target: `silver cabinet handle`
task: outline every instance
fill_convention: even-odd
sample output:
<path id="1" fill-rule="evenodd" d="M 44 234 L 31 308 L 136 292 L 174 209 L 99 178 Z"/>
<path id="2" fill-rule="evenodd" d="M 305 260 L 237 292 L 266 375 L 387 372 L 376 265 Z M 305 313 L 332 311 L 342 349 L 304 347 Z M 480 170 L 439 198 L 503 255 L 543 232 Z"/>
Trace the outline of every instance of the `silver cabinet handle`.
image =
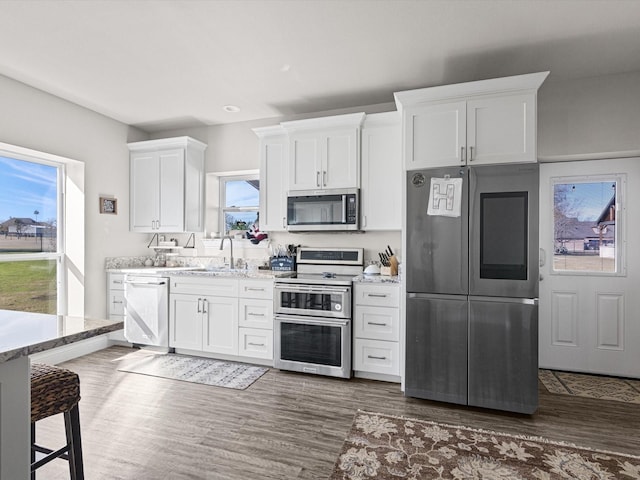
<path id="1" fill-rule="evenodd" d="M 265 290 L 264 288 L 260 287 L 247 287 L 246 290 L 249 291 L 257 291 L 264 292 Z"/>
<path id="2" fill-rule="evenodd" d="M 113 300 L 113 302 L 111 302 L 115 305 L 116 304 L 122 304 L 123 302 L 124 301 Z"/>
<path id="3" fill-rule="evenodd" d="M 384 323 L 370 322 L 367 322 L 368 325 L 382 326 L 386 326 L 388 324 Z"/>
<path id="4" fill-rule="evenodd" d="M 387 294 L 374 294 L 368 293 L 367 296 L 369 297 L 386 298 L 387 296 Z"/>
<path id="5" fill-rule="evenodd" d="M 327 173 L 326 171 L 323 171 L 323 186 L 326 186 L 327 184 L 327 179 L 326 181 Z"/>
<path id="6" fill-rule="evenodd" d="M 465 156 L 466 151 L 464 146 L 461 146 L 461 153 L 460 160 L 461 158 L 461 163 L 465 163 L 466 159 L 466 154 Z"/>
<path id="7" fill-rule="evenodd" d="M 203 299 L 203 313 L 208 313 L 208 301 L 207 299 Z"/>
<path id="8" fill-rule="evenodd" d="M 474 160 L 473 155 L 473 151 L 474 147 L 472 146 L 468 147 L 470 148 L 470 152 L 469 161 L 473 161 Z"/>
<path id="9" fill-rule="evenodd" d="M 248 345 L 253 346 L 258 346 L 263 347 L 266 345 L 263 343 L 255 343 L 249 342 Z"/>
<path id="10" fill-rule="evenodd" d="M 249 313 L 248 311 L 247 316 L 261 317 L 265 317 L 265 314 L 256 313 L 250 312 Z"/>
<path id="11" fill-rule="evenodd" d="M 381 357 L 369 355 L 367 357 L 371 359 L 387 360 L 386 359 L 386 357 Z"/>
<path id="12" fill-rule="evenodd" d="M 113 280 L 112 283 L 117 284 L 123 284 L 123 281 L 121 280 Z"/>
<path id="13" fill-rule="evenodd" d="M 202 299 L 200 298 L 198 298 L 197 303 L 197 313 L 202 313 L 202 309 L 201 305 Z"/>
<path id="14" fill-rule="evenodd" d="M 282 217 L 282 227 L 285 228 L 286 228 L 286 217 Z"/>
<path id="15" fill-rule="evenodd" d="M 319 187 L 320 187 L 320 171 L 315 172 L 317 173 L 316 178 L 316 186 Z"/>

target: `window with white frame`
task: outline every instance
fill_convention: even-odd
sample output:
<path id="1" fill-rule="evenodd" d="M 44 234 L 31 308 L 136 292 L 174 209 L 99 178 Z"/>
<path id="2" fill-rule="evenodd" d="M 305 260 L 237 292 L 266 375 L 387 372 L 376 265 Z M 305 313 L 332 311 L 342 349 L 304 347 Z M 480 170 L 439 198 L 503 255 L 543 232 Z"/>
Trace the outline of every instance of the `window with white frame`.
<path id="1" fill-rule="evenodd" d="M 49 314 L 59 314 L 61 310 L 59 303 L 64 292 L 60 292 L 63 256 L 61 201 L 62 183 L 65 176 L 65 165 L 41 158 L 23 158 L 10 152 L 0 151 L 0 309 Z"/>
<path id="2" fill-rule="evenodd" d="M 244 175 L 220 177 L 220 185 L 221 231 L 226 235 L 232 232 L 241 233 L 252 228 L 258 222 L 259 212 L 259 191 L 260 187 L 258 174 L 253 174 L 249 175 Z"/>

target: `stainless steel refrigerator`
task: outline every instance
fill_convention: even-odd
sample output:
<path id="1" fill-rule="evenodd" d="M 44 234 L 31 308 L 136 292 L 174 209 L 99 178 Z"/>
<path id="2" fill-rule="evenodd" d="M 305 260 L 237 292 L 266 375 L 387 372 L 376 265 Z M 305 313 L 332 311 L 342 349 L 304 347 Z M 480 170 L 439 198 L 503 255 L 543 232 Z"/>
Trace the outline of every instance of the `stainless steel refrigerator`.
<path id="1" fill-rule="evenodd" d="M 451 167 L 407 172 L 407 243 L 405 261 L 407 302 L 405 395 L 414 397 L 529 414 L 536 411 L 538 404 L 538 193 L 538 164 Z"/>

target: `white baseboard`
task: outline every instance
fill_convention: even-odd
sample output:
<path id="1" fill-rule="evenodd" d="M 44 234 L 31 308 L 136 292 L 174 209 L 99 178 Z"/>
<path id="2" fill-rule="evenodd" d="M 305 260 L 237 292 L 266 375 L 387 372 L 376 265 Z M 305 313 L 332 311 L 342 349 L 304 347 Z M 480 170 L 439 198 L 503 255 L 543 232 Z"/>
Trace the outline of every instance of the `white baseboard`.
<path id="1" fill-rule="evenodd" d="M 62 346 L 49 350 L 30 355 L 31 362 L 55 365 L 85 355 L 107 348 L 112 345 L 116 344 L 131 345 L 130 343 L 122 342 L 117 338 L 111 339 L 111 334 L 106 334 Z"/>

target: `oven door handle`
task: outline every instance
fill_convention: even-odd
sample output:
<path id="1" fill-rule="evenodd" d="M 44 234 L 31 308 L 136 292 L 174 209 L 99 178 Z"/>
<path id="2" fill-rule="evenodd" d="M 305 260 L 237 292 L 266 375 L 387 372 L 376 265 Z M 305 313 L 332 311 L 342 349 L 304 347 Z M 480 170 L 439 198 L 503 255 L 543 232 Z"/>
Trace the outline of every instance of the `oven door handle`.
<path id="1" fill-rule="evenodd" d="M 275 284 L 275 289 L 277 290 L 289 292 L 294 293 L 338 293 L 347 293 L 351 290 L 348 288 L 341 288 L 330 286 L 316 285 L 312 286 L 308 285 L 286 284 Z"/>
<path id="2" fill-rule="evenodd" d="M 322 326 L 336 326 L 345 327 L 349 325 L 350 320 L 346 319 L 342 320 L 330 319 L 329 318 L 323 319 L 307 318 L 303 318 L 299 316 L 281 315 L 276 315 L 274 320 L 282 322 L 300 324 Z"/>

